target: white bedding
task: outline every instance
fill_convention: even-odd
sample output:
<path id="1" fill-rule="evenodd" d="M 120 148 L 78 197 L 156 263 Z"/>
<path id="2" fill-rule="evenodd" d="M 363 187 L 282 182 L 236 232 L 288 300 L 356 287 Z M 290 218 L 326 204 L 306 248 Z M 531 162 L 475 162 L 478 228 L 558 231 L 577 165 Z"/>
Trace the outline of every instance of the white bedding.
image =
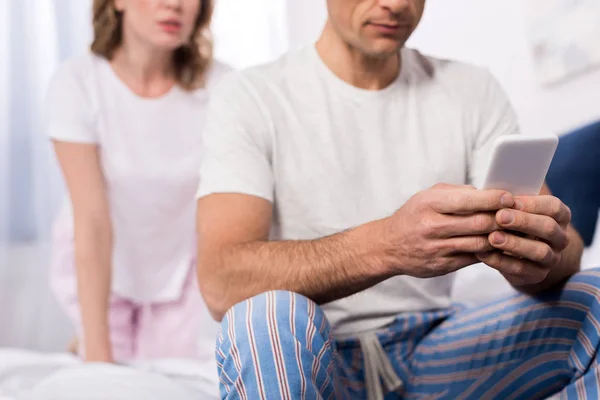
<path id="1" fill-rule="evenodd" d="M 126 366 L 117 366 L 101 364 L 83 364 L 73 357 L 63 354 L 45 354 L 12 349 L 0 349 L 0 400 L 122 400 L 146 400 L 173 399 L 182 400 L 215 399 L 219 398 L 216 370 L 206 367 L 206 363 L 198 363 L 194 361 L 179 359 L 139 362 Z"/>

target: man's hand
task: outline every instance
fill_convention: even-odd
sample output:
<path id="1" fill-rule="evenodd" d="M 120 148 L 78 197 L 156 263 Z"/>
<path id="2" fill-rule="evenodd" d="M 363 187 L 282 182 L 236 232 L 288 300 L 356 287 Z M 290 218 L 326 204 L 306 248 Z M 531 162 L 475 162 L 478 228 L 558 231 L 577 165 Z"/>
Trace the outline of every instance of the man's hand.
<path id="1" fill-rule="evenodd" d="M 501 272 L 513 286 L 523 286 L 537 284 L 545 280 L 550 272 L 554 268 L 561 262 L 562 254 L 569 244 L 569 235 L 567 229 L 571 219 L 570 209 L 557 198 L 550 195 L 530 196 L 516 197 L 513 209 L 497 211 L 496 220 L 502 231 L 493 232 L 489 236 L 489 243 L 498 250 L 478 255 L 479 260 Z"/>
<path id="2" fill-rule="evenodd" d="M 498 210 L 514 207 L 514 199 L 510 193 L 500 190 L 476 190 L 471 186 L 459 186 L 439 184 L 430 189 L 420 192 L 414 196 L 392 216 L 385 220 L 387 225 L 385 241 L 386 253 L 392 257 L 393 273 L 425 278 L 444 275 L 478 262 L 475 254 L 489 251 L 493 249 L 488 239 L 489 234 L 500 229 L 495 217 Z"/>

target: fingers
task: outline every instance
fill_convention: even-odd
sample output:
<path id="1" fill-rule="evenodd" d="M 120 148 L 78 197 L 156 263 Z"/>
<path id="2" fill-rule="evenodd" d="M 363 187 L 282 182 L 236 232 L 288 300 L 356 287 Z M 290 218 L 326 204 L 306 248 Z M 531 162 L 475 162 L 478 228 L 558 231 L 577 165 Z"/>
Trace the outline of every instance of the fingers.
<path id="1" fill-rule="evenodd" d="M 460 236 L 487 235 L 501 228 L 496 219 L 496 214 L 493 212 L 480 212 L 474 214 L 452 215 L 441 215 L 429 222 L 428 226 L 430 237 L 447 238 Z"/>
<path id="2" fill-rule="evenodd" d="M 564 203 L 554 196 L 546 195 L 539 196 L 520 196 L 515 198 L 514 208 L 523 212 L 532 214 L 548 216 L 558 222 L 559 225 L 565 227 L 570 223 L 571 217 L 571 211 Z"/>
<path id="3" fill-rule="evenodd" d="M 550 269 L 545 268 L 534 262 L 524 259 L 520 259 L 498 252 L 490 252 L 483 254 L 478 254 L 477 257 L 480 261 L 502 273 L 513 285 L 527 285 L 540 283 L 546 278 Z"/>
<path id="4" fill-rule="evenodd" d="M 537 284 L 541 283 L 544 279 L 526 277 L 514 275 L 511 275 L 506 273 L 502 273 L 502 274 L 507 281 L 512 285 L 516 287 Z"/>
<path id="5" fill-rule="evenodd" d="M 542 265 L 547 268 L 553 268 L 560 260 L 560 251 L 554 251 L 547 243 L 524 237 L 520 237 L 506 232 L 497 231 L 489 235 L 489 241 L 494 248 L 508 252 L 513 255 Z"/>
<path id="6" fill-rule="evenodd" d="M 536 214 L 531 214 L 523 211 L 504 209 L 496 213 L 496 221 L 501 228 L 526 234 L 537 237 L 549 243 L 552 248 L 559 251 L 564 250 L 568 245 L 568 235 L 566 231 L 556 220 L 549 216 Z"/>
<path id="7" fill-rule="evenodd" d="M 494 248 L 491 244 L 487 235 L 478 235 L 476 236 L 468 236 L 452 238 L 443 240 L 443 245 L 446 252 L 451 254 L 468 253 L 482 253 L 494 250 Z"/>
<path id="8" fill-rule="evenodd" d="M 452 256 L 447 259 L 447 262 L 452 272 L 456 271 L 468 266 L 475 264 L 479 262 L 478 258 L 474 254 L 470 254 L 464 253 L 466 254 L 457 254 Z"/>
<path id="9" fill-rule="evenodd" d="M 506 191 L 498 190 L 474 190 L 471 188 L 461 187 L 454 190 L 438 190 L 435 196 L 431 200 L 429 204 L 436 212 L 444 214 L 466 214 L 487 211 L 496 211 L 503 208 L 508 208 L 514 206 L 514 200 L 512 195 Z"/>
<path id="10" fill-rule="evenodd" d="M 478 263 L 479 261 L 475 255 L 471 253 L 456 253 L 432 258 L 412 272 L 410 275 L 421 278 L 429 278 L 446 275 L 447 274 L 452 273 L 465 267 Z"/>

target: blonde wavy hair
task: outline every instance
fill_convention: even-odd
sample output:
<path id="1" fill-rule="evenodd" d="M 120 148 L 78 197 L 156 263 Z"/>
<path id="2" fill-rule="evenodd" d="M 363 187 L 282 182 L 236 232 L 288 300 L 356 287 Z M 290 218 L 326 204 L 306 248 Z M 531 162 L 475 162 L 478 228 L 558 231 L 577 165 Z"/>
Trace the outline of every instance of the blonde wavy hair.
<path id="1" fill-rule="evenodd" d="M 205 74 L 212 60 L 212 40 L 210 34 L 210 24 L 213 8 L 213 0 L 198 0 L 201 4 L 201 10 L 195 22 L 193 30 L 188 43 L 176 49 L 173 54 L 173 62 L 176 80 L 181 87 L 187 90 L 192 90 L 204 85 Z M 107 59 L 111 60 L 115 52 L 122 43 L 122 16 L 115 7 L 114 0 L 93 0 L 93 19 L 94 39 L 91 46 L 92 52 Z"/>

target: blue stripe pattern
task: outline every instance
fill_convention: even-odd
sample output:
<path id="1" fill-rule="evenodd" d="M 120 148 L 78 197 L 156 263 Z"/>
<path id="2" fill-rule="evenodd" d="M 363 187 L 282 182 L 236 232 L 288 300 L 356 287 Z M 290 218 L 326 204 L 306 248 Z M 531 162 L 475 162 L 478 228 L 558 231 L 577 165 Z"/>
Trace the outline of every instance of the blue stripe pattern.
<path id="1" fill-rule="evenodd" d="M 600 370 L 598 366 L 597 348 L 600 344 L 600 269 L 580 273 L 571 278 L 562 290 L 536 297 L 518 295 L 476 308 L 455 307 L 447 310 L 403 314 L 391 325 L 376 333 L 380 344 L 403 384 L 397 392 L 385 394 L 385 399 L 542 399 L 557 393 L 567 399 L 600 399 Z M 364 359 L 359 338 L 332 340 L 330 327 L 323 312 L 314 302 L 300 295 L 283 291 L 262 294 L 237 305 L 229 311 L 223 322 L 217 345 L 217 353 L 222 399 L 364 399 L 368 396 L 365 382 Z"/>

